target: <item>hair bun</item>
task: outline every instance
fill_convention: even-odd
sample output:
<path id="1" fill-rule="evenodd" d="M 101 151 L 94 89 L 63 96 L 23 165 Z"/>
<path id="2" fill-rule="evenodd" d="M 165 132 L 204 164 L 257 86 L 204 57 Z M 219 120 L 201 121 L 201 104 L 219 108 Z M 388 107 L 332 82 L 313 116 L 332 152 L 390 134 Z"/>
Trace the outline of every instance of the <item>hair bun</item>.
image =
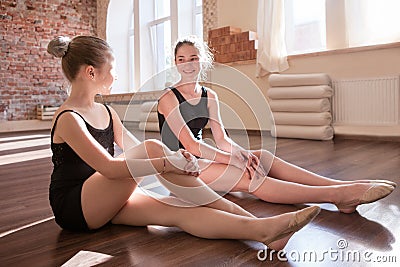
<path id="1" fill-rule="evenodd" d="M 69 37 L 59 36 L 50 41 L 47 47 L 47 52 L 51 54 L 56 57 L 61 58 L 66 54 L 71 40 Z"/>

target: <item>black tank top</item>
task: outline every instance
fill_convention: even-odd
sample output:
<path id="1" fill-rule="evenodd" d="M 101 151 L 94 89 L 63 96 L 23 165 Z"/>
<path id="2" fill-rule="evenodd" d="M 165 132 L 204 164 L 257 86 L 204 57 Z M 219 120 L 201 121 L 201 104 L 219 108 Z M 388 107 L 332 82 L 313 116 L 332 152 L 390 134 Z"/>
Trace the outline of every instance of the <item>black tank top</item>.
<path id="1" fill-rule="evenodd" d="M 179 109 L 182 116 L 186 124 L 190 129 L 196 139 L 202 140 L 202 132 L 203 128 L 207 125 L 209 118 L 208 102 L 208 98 L 207 89 L 204 87 L 201 88 L 202 92 L 200 100 L 198 104 L 194 105 L 190 104 L 177 89 L 170 87 L 171 90 L 175 95 L 178 100 L 179 104 Z M 159 128 L 162 142 L 168 146 L 171 150 L 176 151 L 179 149 L 184 147 L 172 131 L 165 119 L 164 115 L 159 113 L 157 110 L 158 114 Z"/>
<path id="2" fill-rule="evenodd" d="M 91 126 L 80 114 L 73 110 L 65 110 L 59 113 L 55 121 L 51 131 L 51 139 L 52 161 L 54 166 L 51 178 L 50 191 L 61 189 L 65 192 L 71 187 L 84 182 L 88 178 L 96 171 L 82 160 L 67 143 L 54 143 L 53 140 L 54 131 L 57 125 L 57 121 L 62 114 L 66 112 L 72 112 L 80 116 L 85 122 L 87 128 L 91 135 L 113 156 L 114 154 L 114 141 L 113 122 L 111 113 L 108 107 L 105 105 L 109 115 L 110 119 L 109 125 L 104 129 L 98 129 Z"/>

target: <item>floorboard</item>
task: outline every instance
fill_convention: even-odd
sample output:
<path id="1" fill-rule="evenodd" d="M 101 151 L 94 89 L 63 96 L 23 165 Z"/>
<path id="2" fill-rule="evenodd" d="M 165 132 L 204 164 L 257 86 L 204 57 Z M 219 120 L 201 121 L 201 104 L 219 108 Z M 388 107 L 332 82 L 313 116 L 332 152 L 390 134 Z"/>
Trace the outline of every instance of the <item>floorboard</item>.
<path id="1" fill-rule="evenodd" d="M 389 197 L 377 202 L 360 206 L 354 214 L 340 214 L 332 204 L 321 204 L 322 212 L 312 223 L 293 236 L 286 248 L 286 259 L 276 253 L 264 253 L 264 246 L 258 242 L 239 240 L 206 240 L 189 235 L 174 227 L 134 227 L 115 225 L 109 225 L 90 233 L 75 233 L 60 229 L 54 221 L 48 201 L 48 186 L 52 165 L 49 150 L 49 144 L 42 141 L 50 135 L 47 131 L 32 132 L 0 134 L 0 266 L 60 266 L 69 260 L 80 251 L 97 252 L 112 256 L 109 260 L 97 266 L 310 266 L 399 266 L 400 259 L 400 190 L 396 189 Z M 279 139 L 276 143 L 276 154 L 288 161 L 318 173 L 334 178 L 346 180 L 363 179 L 388 179 L 400 183 L 400 142 L 353 140 L 344 139 L 329 141 L 319 141 L 288 139 Z M 263 202 L 249 195 L 241 193 L 233 193 L 226 197 L 241 205 L 259 217 L 265 217 L 299 209 L 306 205 L 282 205 Z M 249 136 L 251 148 L 270 146 L 274 141 L 269 138 L 265 140 L 256 136 Z M 230 136 L 239 142 L 247 141 L 247 136 L 236 133 Z M 158 135 L 149 133 L 146 138 Z"/>

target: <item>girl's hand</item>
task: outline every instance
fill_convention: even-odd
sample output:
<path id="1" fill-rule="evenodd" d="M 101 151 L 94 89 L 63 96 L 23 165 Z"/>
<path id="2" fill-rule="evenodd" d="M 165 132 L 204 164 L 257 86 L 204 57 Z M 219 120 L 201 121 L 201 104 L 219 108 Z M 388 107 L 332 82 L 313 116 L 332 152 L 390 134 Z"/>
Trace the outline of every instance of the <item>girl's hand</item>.
<path id="1" fill-rule="evenodd" d="M 197 158 L 195 157 L 190 153 L 185 150 L 181 149 L 173 154 L 173 155 L 165 157 L 165 172 L 170 172 L 180 174 L 186 174 L 191 175 L 196 177 L 200 175 L 200 170 Z"/>
<path id="2" fill-rule="evenodd" d="M 187 151 L 182 149 L 180 151 L 187 161 L 188 161 L 184 169 L 187 173 L 188 174 L 195 176 L 199 176 L 201 171 L 198 162 L 198 160 L 194 155 Z"/>
<path id="3" fill-rule="evenodd" d="M 234 155 L 238 160 L 242 162 L 241 166 L 245 165 L 245 167 L 249 174 L 251 179 L 254 177 L 264 176 L 268 175 L 266 173 L 260 164 L 260 162 L 259 158 L 249 151 L 238 147 L 236 147 L 233 153 Z M 241 168 L 239 169 L 243 169 L 245 168 L 236 165 L 235 166 Z"/>
<path id="4" fill-rule="evenodd" d="M 252 167 L 251 158 L 247 158 L 247 156 L 245 153 L 241 153 L 241 151 L 236 152 L 238 153 L 233 154 L 230 160 L 229 164 L 234 166 L 238 168 L 244 172 L 246 172 L 249 174 L 250 180 L 255 174 L 255 169 Z"/>
<path id="5" fill-rule="evenodd" d="M 251 167 L 255 170 L 256 175 L 262 176 L 264 177 L 268 175 L 268 174 L 264 169 L 262 165 L 260 164 L 260 160 L 257 156 L 250 152 L 249 153 L 249 159 Z"/>
<path id="6" fill-rule="evenodd" d="M 245 158 L 239 153 L 240 154 L 232 154 L 232 155 L 230 159 L 229 164 L 234 166 L 238 168 L 243 171 L 247 171 L 247 159 Z"/>

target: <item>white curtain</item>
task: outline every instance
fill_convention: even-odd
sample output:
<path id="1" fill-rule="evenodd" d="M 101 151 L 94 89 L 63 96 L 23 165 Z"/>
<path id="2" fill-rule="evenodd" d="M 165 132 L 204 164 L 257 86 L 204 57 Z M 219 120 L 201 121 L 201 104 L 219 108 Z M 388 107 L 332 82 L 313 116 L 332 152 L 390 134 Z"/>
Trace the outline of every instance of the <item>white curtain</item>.
<path id="1" fill-rule="evenodd" d="M 259 0 L 258 3 L 257 26 L 258 40 L 258 46 L 256 68 L 256 76 L 258 77 L 266 75 L 273 72 L 280 72 L 289 68 L 287 60 L 287 54 L 285 40 L 285 20 L 284 1 L 280 0 Z"/>
<path id="2" fill-rule="evenodd" d="M 349 47 L 361 46 L 395 42 L 400 41 L 400 16 L 399 12 L 400 8 L 400 1 L 396 0 L 345 0 L 346 32 Z"/>

